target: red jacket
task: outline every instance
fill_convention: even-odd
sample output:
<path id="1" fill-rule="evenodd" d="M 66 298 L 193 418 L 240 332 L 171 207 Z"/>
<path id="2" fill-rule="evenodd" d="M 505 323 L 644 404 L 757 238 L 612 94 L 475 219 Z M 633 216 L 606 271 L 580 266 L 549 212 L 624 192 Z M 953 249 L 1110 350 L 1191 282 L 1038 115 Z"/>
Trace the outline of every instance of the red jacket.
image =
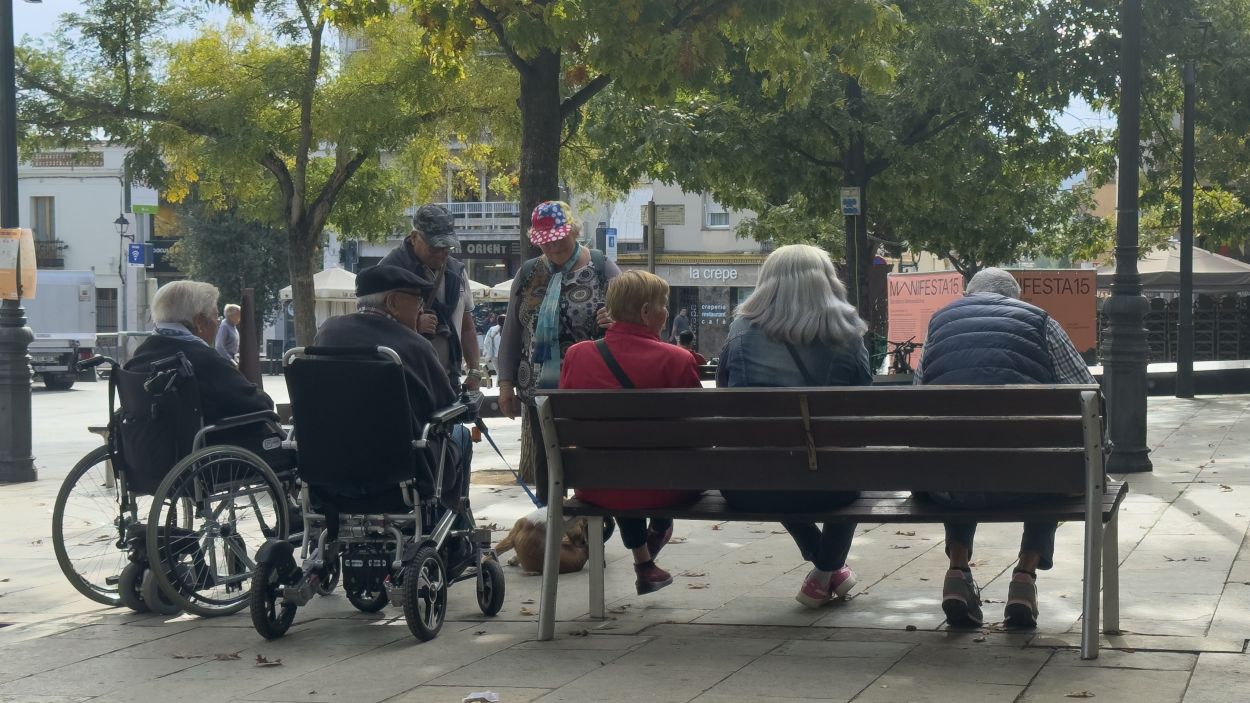
<path id="1" fill-rule="evenodd" d="M 661 341 L 657 335 L 642 325 L 616 321 L 607 331 L 605 338 L 610 351 L 634 386 L 641 389 L 678 388 L 700 388 L 701 384 L 693 355 L 685 349 Z M 613 389 L 622 388 L 591 340 L 574 344 L 563 357 L 559 388 L 564 389 Z M 665 490 L 646 491 L 630 490 L 577 490 L 574 495 L 585 501 L 609 509 L 665 508 L 683 504 L 698 496 L 697 492 Z"/>

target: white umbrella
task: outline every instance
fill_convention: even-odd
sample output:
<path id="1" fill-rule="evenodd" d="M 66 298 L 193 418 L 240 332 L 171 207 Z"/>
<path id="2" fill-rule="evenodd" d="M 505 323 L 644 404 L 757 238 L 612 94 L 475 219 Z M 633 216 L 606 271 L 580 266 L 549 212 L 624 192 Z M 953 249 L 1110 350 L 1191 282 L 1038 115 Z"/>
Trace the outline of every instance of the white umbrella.
<path id="1" fill-rule="evenodd" d="M 466 279 L 467 286 L 473 299 L 480 300 L 488 297 L 491 290 L 491 287 L 487 285 L 470 279 Z"/>
<path id="2" fill-rule="evenodd" d="M 498 301 L 505 301 L 509 299 L 513 282 L 513 278 L 491 287 L 489 294 L 486 297 L 487 300 Z"/>

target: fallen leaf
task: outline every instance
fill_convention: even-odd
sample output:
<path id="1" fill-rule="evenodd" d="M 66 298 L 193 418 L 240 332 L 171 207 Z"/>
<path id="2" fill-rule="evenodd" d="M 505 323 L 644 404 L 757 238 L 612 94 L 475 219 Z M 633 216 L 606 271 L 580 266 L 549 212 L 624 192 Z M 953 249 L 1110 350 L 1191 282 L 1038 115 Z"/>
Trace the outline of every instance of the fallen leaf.
<path id="1" fill-rule="evenodd" d="M 1080 691 L 1066 694 L 1065 693 L 1065 697 L 1070 698 L 1091 698 L 1095 697 L 1095 694 L 1089 691 Z"/>
<path id="2" fill-rule="evenodd" d="M 257 667 L 273 667 L 282 665 L 282 659 L 278 659 L 270 660 L 259 654 L 256 656 L 255 665 Z"/>
<path id="3" fill-rule="evenodd" d="M 1222 493 L 1223 492 L 1229 492 L 1233 490 L 1234 489 L 1230 486 L 1225 484 L 1220 484 L 1219 487 Z"/>
<path id="4" fill-rule="evenodd" d="M 687 584 L 687 588 L 692 589 L 705 589 L 709 588 L 709 584 L 701 582 L 693 582 Z"/>
<path id="5" fill-rule="evenodd" d="M 927 581 L 931 580 L 927 577 L 920 577 L 919 581 L 920 580 L 923 581 Z"/>
<path id="6" fill-rule="evenodd" d="M 684 577 L 693 578 L 697 578 L 706 576 L 706 572 L 689 571 L 685 571 L 678 575 Z"/>
<path id="7" fill-rule="evenodd" d="M 893 549 L 909 549 L 912 547 L 909 545 L 891 545 L 890 548 Z"/>
<path id="8" fill-rule="evenodd" d="M 628 606 L 620 606 L 618 607 L 609 608 L 608 612 L 615 614 L 621 614 L 625 613 Z"/>
<path id="9" fill-rule="evenodd" d="M 496 523 L 490 523 L 485 525 L 483 529 L 487 529 L 493 531 L 502 531 Z"/>
<path id="10" fill-rule="evenodd" d="M 789 533 L 785 530 L 773 530 L 769 533 L 777 535 L 783 534 L 787 534 Z"/>
<path id="11" fill-rule="evenodd" d="M 1237 517 L 1245 517 L 1245 515 L 1240 513 L 1234 513 L 1234 516 Z"/>
<path id="12" fill-rule="evenodd" d="M 895 535 L 912 537 L 916 535 L 916 531 L 895 531 Z"/>
<path id="13" fill-rule="evenodd" d="M 1192 516 L 1199 516 L 1201 513 L 1201 511 L 1199 510 L 1191 513 Z"/>
<path id="14" fill-rule="evenodd" d="M 1172 558 L 1164 554 L 1163 557 L 1166 561 L 1170 562 L 1187 561 L 1189 558 L 1182 558 L 1178 559 Z"/>
<path id="15" fill-rule="evenodd" d="M 219 653 L 214 655 L 214 659 L 218 661 L 225 661 L 238 660 L 240 659 L 239 652 L 235 652 L 233 653 Z"/>
<path id="16" fill-rule="evenodd" d="M 674 537 L 669 540 L 668 544 L 681 544 L 687 542 L 687 539 L 683 537 Z"/>
<path id="17" fill-rule="evenodd" d="M 756 560 L 743 560 L 738 562 L 739 564 L 746 565 L 755 564 L 759 562 Z"/>
<path id="18" fill-rule="evenodd" d="M 973 640 L 975 642 L 985 642 L 987 638 L 986 637 L 985 635 L 979 635 L 981 636 L 974 637 Z"/>
<path id="19" fill-rule="evenodd" d="M 536 602 L 532 599 L 525 599 L 520 602 L 524 605 L 534 604 Z"/>
<path id="20" fill-rule="evenodd" d="M 487 634 L 487 630 L 478 630 L 474 632 L 475 636 L 481 636 Z"/>
<path id="21" fill-rule="evenodd" d="M 187 653 L 176 652 L 170 656 L 175 659 L 189 659 L 202 658 L 202 655 L 191 654 Z"/>
<path id="22" fill-rule="evenodd" d="M 754 534 L 764 534 L 767 532 L 764 530 L 760 529 L 758 530 L 751 530 L 750 532 Z"/>
<path id="23" fill-rule="evenodd" d="M 526 616 L 533 616 L 537 614 L 537 612 L 529 608 L 523 607 L 520 610 L 520 614 Z"/>
<path id="24" fill-rule="evenodd" d="M 715 523 L 711 525 L 711 529 L 717 531 L 721 530 L 721 526 L 722 525 Z"/>
<path id="25" fill-rule="evenodd" d="M 37 539 L 33 541 L 30 543 L 33 545 L 40 545 L 44 542 L 43 541 L 42 539 Z"/>
<path id="26" fill-rule="evenodd" d="M 993 604 L 1004 603 L 1004 601 L 1000 600 L 987 598 L 983 598 L 980 602 L 988 604 Z"/>
<path id="27" fill-rule="evenodd" d="M 917 627 L 914 625 L 907 625 L 905 628 L 906 631 L 916 631 Z"/>
<path id="28" fill-rule="evenodd" d="M 1193 561 L 1198 562 L 1209 562 L 1210 560 L 1208 557 L 1204 556 L 1198 556 L 1193 558 Z"/>
<path id="29" fill-rule="evenodd" d="M 568 635 L 575 637 L 586 637 L 589 635 L 589 631 L 585 629 L 580 629 L 568 632 Z"/>

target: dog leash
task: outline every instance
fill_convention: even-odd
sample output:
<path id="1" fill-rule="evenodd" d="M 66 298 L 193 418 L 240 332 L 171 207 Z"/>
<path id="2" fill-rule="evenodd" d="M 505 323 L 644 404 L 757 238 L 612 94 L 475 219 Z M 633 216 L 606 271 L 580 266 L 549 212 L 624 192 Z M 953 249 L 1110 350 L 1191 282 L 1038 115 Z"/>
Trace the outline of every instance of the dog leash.
<path id="1" fill-rule="evenodd" d="M 506 466 L 516 479 L 516 483 L 521 487 L 537 508 L 545 508 L 546 506 L 531 490 L 522 479 L 517 471 L 511 467 L 494 440 L 483 420 L 479 417 L 475 419 L 475 425 Z"/>

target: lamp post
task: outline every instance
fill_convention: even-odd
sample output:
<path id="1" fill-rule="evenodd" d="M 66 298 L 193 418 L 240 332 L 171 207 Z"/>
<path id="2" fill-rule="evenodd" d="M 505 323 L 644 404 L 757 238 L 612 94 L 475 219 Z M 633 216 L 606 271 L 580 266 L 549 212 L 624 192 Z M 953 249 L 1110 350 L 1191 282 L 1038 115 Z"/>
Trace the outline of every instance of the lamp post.
<path id="1" fill-rule="evenodd" d="M 24 311 L 20 304 L 21 290 L 20 252 L 15 274 L 18 295 L 16 300 L 4 300 L 0 307 L 0 482 L 35 481 L 37 477 L 32 454 L 31 390 L 28 349 L 34 335 L 27 326 Z M 0 0 L 0 228 L 19 228 L 18 196 L 15 62 L 13 8 L 12 0 Z"/>
<path id="2" fill-rule="evenodd" d="M 1121 89 L 1118 119 L 1119 135 L 1117 214 L 1117 231 L 1115 253 L 1115 272 L 1111 295 L 1105 307 L 1108 320 L 1108 347 L 1104 362 L 1104 388 L 1107 401 L 1110 454 L 1106 469 L 1112 473 L 1144 472 L 1152 469 L 1146 442 L 1146 365 L 1148 349 L 1144 318 L 1148 309 L 1138 270 L 1139 230 L 1138 193 L 1139 181 L 1142 0 L 1124 0 L 1121 9 Z"/>
<path id="3" fill-rule="evenodd" d="M 120 321 L 119 332 L 125 332 L 127 328 L 127 309 L 128 303 L 127 292 L 127 258 L 124 244 L 126 240 L 134 241 L 134 236 L 126 234 L 130 224 L 124 214 L 119 214 L 118 218 L 112 222 L 119 237 L 119 276 L 121 280 Z M 124 339 L 119 335 L 118 344 L 118 353 L 121 354 L 121 346 Z"/>
<path id="4" fill-rule="evenodd" d="M 1193 398 L 1195 394 L 1193 372 L 1194 355 L 1193 300 L 1193 268 L 1194 224 L 1193 215 L 1195 168 L 1195 134 L 1196 72 L 1197 54 L 1201 51 L 1211 24 L 1210 20 L 1198 20 L 1191 27 L 1202 32 L 1197 47 L 1184 62 L 1182 72 L 1184 94 L 1183 103 L 1183 118 L 1180 247 L 1180 279 L 1178 309 L 1178 336 L 1176 398 Z"/>

